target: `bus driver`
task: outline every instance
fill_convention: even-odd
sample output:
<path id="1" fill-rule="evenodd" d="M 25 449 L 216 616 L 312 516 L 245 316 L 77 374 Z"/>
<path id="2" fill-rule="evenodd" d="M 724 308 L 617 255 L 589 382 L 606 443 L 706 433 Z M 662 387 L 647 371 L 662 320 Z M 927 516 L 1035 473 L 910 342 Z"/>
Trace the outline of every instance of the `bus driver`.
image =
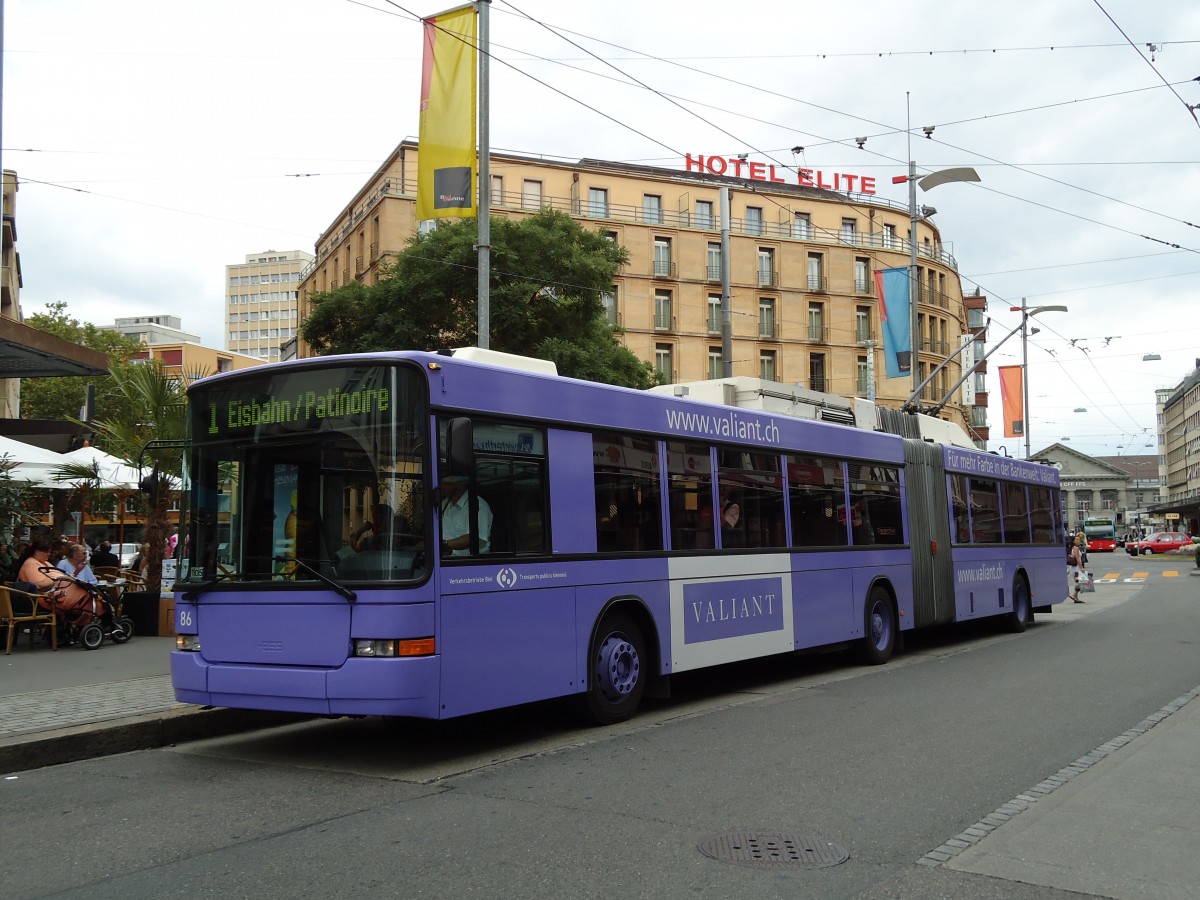
<path id="1" fill-rule="evenodd" d="M 465 476 L 445 476 L 440 483 L 442 494 L 441 507 L 442 555 L 465 556 L 470 555 L 470 516 L 469 499 L 466 491 L 468 480 Z M 490 533 L 492 525 L 492 513 L 486 500 L 478 497 L 479 553 L 487 553 L 490 549 Z"/>

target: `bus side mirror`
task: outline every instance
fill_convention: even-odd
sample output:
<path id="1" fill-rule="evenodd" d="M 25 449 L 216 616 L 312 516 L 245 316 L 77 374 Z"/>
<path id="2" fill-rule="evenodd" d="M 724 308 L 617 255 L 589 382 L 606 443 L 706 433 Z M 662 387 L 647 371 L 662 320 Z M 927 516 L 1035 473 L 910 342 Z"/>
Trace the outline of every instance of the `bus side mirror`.
<path id="1" fill-rule="evenodd" d="M 471 419 L 464 417 L 450 419 L 448 424 L 447 435 L 447 452 L 449 472 L 444 474 L 468 476 L 473 472 L 474 466 L 473 433 L 473 425 Z"/>

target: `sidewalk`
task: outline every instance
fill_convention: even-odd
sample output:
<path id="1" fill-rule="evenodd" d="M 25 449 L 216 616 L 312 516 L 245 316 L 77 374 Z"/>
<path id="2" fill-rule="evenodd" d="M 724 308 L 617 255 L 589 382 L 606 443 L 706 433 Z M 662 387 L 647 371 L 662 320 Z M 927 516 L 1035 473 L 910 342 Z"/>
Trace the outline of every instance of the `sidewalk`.
<path id="1" fill-rule="evenodd" d="M 61 646 L 56 653 L 38 641 L 31 650 L 24 634 L 10 656 L 0 655 L 0 773 L 56 764 L 296 721 L 302 717 L 275 713 L 203 708 L 175 702 L 169 674 L 169 653 L 174 646 L 174 637 L 135 637 L 122 646 L 106 641 L 94 652 L 75 646 Z"/>
<path id="2" fill-rule="evenodd" d="M 1026 789 L 975 824 L 925 854 L 918 864 L 1113 898 L 1194 898 L 1200 881 L 1200 855 L 1194 852 L 1200 833 L 1200 706 L 1199 686 L 1105 744 Z M 293 722 L 307 717 L 286 714 L 203 708 L 174 702 L 168 671 L 173 638 L 135 637 L 126 645 L 105 644 L 91 652 L 70 645 L 54 652 L 39 644 L 31 650 L 25 637 L 11 656 L 0 656 L 0 774 Z M 1051 616 L 1083 616 L 1120 602 L 1101 587 L 1085 606 L 1059 605 Z"/>

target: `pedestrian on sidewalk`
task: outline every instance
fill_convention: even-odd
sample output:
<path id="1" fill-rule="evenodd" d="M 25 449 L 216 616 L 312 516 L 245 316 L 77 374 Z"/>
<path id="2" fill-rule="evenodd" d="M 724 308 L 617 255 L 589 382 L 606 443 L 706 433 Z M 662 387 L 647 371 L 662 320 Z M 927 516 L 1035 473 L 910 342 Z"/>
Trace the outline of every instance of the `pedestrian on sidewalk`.
<path id="1" fill-rule="evenodd" d="M 1072 546 L 1068 562 L 1071 567 L 1071 586 L 1072 592 L 1069 598 L 1075 603 L 1085 603 L 1080 597 L 1081 583 L 1086 576 L 1086 569 L 1083 556 L 1084 536 L 1081 531 L 1076 537 L 1076 541 Z"/>

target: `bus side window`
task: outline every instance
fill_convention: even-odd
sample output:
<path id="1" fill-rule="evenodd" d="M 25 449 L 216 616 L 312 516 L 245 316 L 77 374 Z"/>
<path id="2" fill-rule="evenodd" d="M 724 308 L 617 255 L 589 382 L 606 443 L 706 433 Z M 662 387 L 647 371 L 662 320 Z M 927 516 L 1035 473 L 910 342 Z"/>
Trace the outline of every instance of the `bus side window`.
<path id="1" fill-rule="evenodd" d="M 597 550 L 605 553 L 662 550 L 660 479 L 658 475 L 657 443 L 649 439 L 612 432 L 595 432 L 593 436 L 594 485 L 597 535 Z"/>
<path id="2" fill-rule="evenodd" d="M 485 456 L 477 458 L 476 477 L 481 500 L 487 503 L 492 515 L 489 554 L 544 553 L 550 551 L 545 512 L 545 481 L 542 462 L 538 461 Z"/>
<path id="3" fill-rule="evenodd" d="M 787 466 L 791 512 L 792 547 L 844 546 L 848 543 L 842 462 L 828 457 L 789 455 L 786 462 Z"/>

